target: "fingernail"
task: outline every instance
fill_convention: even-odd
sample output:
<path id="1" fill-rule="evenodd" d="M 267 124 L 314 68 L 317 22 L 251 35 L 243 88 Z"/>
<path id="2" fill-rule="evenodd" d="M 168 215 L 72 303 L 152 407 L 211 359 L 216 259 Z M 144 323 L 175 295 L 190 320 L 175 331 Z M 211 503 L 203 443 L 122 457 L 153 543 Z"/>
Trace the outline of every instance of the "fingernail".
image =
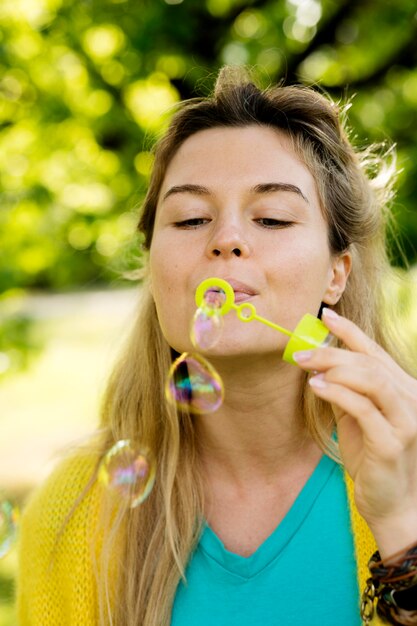
<path id="1" fill-rule="evenodd" d="M 313 351 L 309 350 L 307 351 L 303 351 L 295 352 L 293 355 L 293 359 L 298 363 L 302 363 L 308 361 L 311 357 L 313 353 Z"/>
<path id="2" fill-rule="evenodd" d="M 322 311 L 322 314 L 329 319 L 331 319 L 335 320 L 339 318 L 339 315 L 332 309 L 324 307 Z"/>
<path id="3" fill-rule="evenodd" d="M 319 388 L 323 388 L 327 387 L 327 383 L 324 379 L 324 374 L 319 374 L 309 379 L 309 384 L 313 387 Z"/>

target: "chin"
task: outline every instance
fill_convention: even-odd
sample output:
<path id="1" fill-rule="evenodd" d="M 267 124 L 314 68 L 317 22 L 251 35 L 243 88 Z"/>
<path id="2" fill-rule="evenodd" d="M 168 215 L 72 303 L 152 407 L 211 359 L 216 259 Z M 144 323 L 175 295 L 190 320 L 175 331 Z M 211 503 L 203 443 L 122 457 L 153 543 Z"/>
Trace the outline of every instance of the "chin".
<path id="1" fill-rule="evenodd" d="M 207 359 L 219 359 L 238 358 L 242 359 L 251 358 L 257 359 L 262 358 L 268 358 L 272 356 L 275 359 L 280 359 L 286 346 L 278 346 L 276 343 L 272 345 L 270 343 L 265 345 L 258 343 L 250 345 L 242 343 L 230 345 L 220 345 L 204 351 L 198 351 Z"/>

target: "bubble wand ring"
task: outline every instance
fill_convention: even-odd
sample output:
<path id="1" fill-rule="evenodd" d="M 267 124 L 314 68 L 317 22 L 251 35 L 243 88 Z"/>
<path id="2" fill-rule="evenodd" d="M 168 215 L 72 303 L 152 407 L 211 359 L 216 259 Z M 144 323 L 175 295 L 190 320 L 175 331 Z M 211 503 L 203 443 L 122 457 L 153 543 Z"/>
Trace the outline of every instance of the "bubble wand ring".
<path id="1" fill-rule="evenodd" d="M 290 338 L 284 351 L 283 358 L 286 362 L 297 365 L 296 361 L 292 358 L 295 352 L 330 345 L 334 337 L 321 320 L 310 314 L 305 314 L 292 332 L 267 319 L 257 315 L 255 306 L 251 303 L 243 303 L 239 305 L 235 305 L 234 291 L 231 285 L 223 279 L 212 277 L 201 282 L 197 288 L 195 294 L 195 301 L 198 308 L 205 307 L 205 297 L 208 292 L 224 292 L 224 300 L 221 305 L 213 310 L 212 314 L 216 313 L 222 315 L 226 315 L 232 309 L 236 311 L 239 321 L 248 322 L 255 320 L 280 332 L 290 337 Z"/>

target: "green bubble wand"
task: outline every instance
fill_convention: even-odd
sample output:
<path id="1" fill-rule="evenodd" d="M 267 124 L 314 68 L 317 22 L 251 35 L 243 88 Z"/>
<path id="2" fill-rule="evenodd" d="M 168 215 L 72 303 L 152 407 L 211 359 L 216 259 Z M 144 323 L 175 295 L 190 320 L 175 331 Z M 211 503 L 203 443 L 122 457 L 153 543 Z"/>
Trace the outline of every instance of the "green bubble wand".
<path id="1" fill-rule="evenodd" d="M 293 357 L 296 351 L 307 350 L 330 345 L 334 337 L 320 319 L 308 313 L 303 316 L 294 331 L 290 331 L 275 323 L 257 314 L 255 306 L 251 303 L 247 302 L 236 305 L 234 291 L 228 282 L 220 278 L 212 277 L 201 282 L 195 291 L 195 301 L 198 308 L 204 308 L 207 314 L 225 315 L 232 310 L 236 312 L 238 319 L 243 322 L 250 322 L 255 320 L 286 335 L 290 338 L 283 353 L 283 360 L 292 364 L 297 364 Z M 217 292 L 222 293 L 222 301 L 214 308 L 207 307 L 206 293 Z"/>

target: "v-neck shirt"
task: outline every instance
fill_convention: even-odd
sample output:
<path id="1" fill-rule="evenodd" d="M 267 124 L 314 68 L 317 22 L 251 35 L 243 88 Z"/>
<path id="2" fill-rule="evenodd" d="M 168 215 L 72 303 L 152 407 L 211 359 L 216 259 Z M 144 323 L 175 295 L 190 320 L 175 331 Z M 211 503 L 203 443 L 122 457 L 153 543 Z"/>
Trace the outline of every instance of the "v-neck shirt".
<path id="1" fill-rule="evenodd" d="M 171 626 L 332 626 L 360 626 L 359 607 L 359 596 L 353 538 L 351 528 L 348 502 L 342 467 L 324 454 L 287 513 L 273 532 L 249 558 L 228 551 L 209 525 L 205 526 L 200 539 L 186 569 L 186 583 L 181 582 L 177 590 L 172 615 Z"/>

